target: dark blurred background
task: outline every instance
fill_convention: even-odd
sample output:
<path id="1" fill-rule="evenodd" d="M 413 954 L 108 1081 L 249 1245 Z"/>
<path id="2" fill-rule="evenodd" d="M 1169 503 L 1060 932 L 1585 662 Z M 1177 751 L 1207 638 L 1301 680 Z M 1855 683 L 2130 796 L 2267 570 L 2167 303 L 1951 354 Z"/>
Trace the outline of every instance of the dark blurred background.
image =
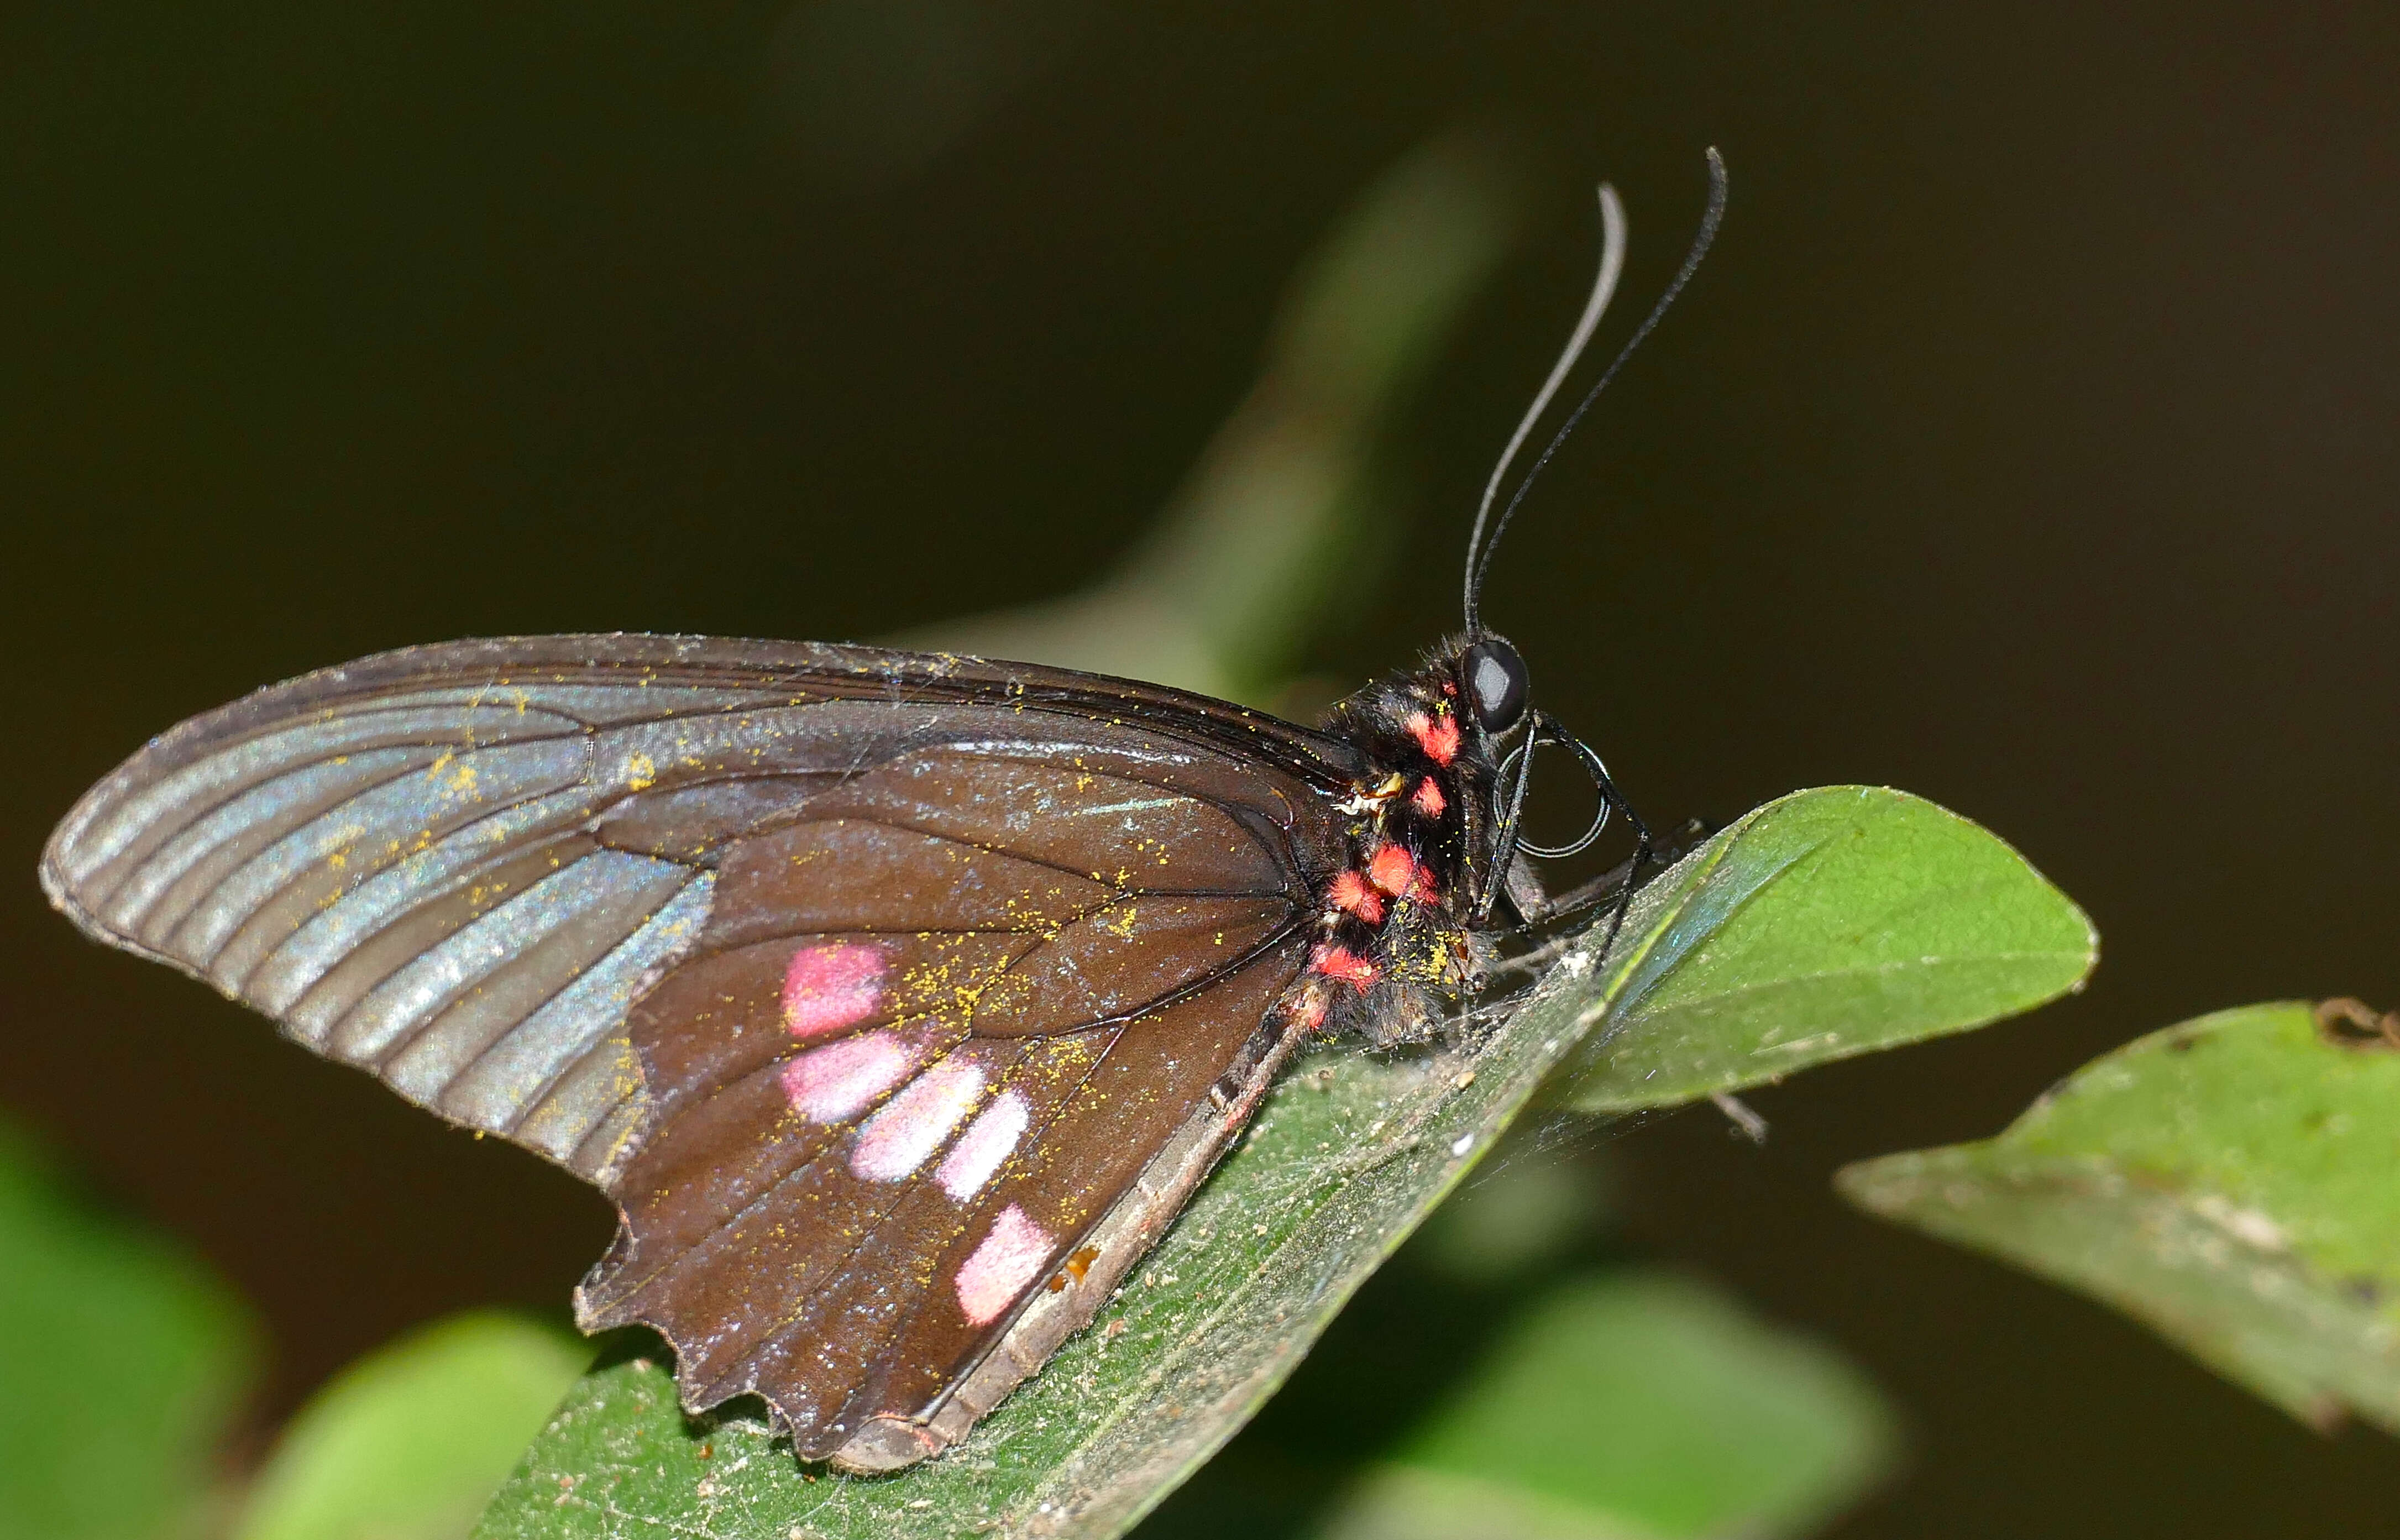
<path id="1" fill-rule="evenodd" d="M 2106 961 L 2086 995 L 1993 1031 L 1821 1071 L 1755 1098 L 1776 1135 L 1753 1151 L 1703 1107 L 1616 1139 L 1630 1243 L 1725 1277 L 1769 1316 L 1834 1339 L 1891 1392 L 1909 1423 L 1909 1469 L 1838 1534 L 2359 1534 L 2388 1526 L 2400 1451 L 2380 1435 L 2310 1433 L 2095 1306 L 1846 1211 L 1826 1186 L 1842 1160 L 1993 1133 L 2055 1076 L 2134 1033 L 2242 1001 L 2343 991 L 2400 1004 L 2391 906 L 2400 656 L 2390 591 L 2400 558 L 2400 12 L 2352 6 L 1149 6 L 1125 13 L 1074 0 L 564 5 L 15 7 L 0 22 L 0 502 L 7 510 L 6 1067 L 0 1098 L 142 1214 L 192 1239 L 266 1313 L 274 1342 L 264 1427 L 336 1366 L 415 1321 L 493 1299 L 556 1305 L 611 1232 L 605 1202 L 525 1153 L 453 1133 L 180 977 L 85 944 L 42 906 L 31 872 L 49 823 L 145 735 L 261 683 L 392 645 L 487 632 L 634 628 L 845 639 L 1075 590 L 1125 552 L 1251 380 L 1285 279 L 1359 189 L 1415 144 L 1463 123 L 1494 134 L 1533 196 L 1528 230 L 1395 435 L 1409 509 L 1314 669 L 1356 682 L 1453 626 L 1465 515 L 1588 281 L 1591 181 L 1615 178 L 1635 221 L 1627 294 L 1647 302 L 1698 217 L 1704 144 L 1725 150 L 1734 206 L 1711 265 L 1537 497 L 1495 567 L 1486 609 L 1533 660 L 1541 699 L 1594 740 L 1654 818 L 1732 814 L 1792 786 L 1867 780 L 1934 797 L 2006 836 L 2095 916 Z"/>

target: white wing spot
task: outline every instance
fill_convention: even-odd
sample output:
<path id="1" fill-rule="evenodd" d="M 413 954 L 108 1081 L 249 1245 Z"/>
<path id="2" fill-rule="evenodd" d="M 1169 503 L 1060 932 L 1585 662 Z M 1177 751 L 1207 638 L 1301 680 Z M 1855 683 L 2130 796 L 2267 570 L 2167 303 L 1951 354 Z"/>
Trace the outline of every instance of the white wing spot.
<path id="1" fill-rule="evenodd" d="M 860 1129 L 852 1155 L 852 1171 L 864 1180 L 884 1182 L 902 1180 L 915 1172 L 947 1138 L 981 1095 L 985 1074 L 976 1065 L 945 1058 L 880 1109 Z"/>
<path id="2" fill-rule="evenodd" d="M 1013 1088 L 1002 1093 L 975 1119 L 938 1168 L 935 1178 L 945 1192 L 955 1202 L 965 1203 L 981 1191 L 1016 1147 L 1030 1124 L 1030 1107 L 1020 1092 Z"/>
<path id="3" fill-rule="evenodd" d="M 839 1121 L 854 1115 L 913 1071 L 922 1056 L 921 1047 L 887 1029 L 833 1043 L 800 1055 L 784 1067 L 781 1079 L 790 1104 L 804 1115 L 820 1123 Z"/>

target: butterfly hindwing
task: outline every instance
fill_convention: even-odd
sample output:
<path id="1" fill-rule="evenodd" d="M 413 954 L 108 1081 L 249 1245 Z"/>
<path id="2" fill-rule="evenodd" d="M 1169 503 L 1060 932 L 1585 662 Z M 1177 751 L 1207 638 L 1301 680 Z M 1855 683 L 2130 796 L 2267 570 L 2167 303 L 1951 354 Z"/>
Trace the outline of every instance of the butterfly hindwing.
<path id="1" fill-rule="evenodd" d="M 648 1321 L 674 1342 L 686 1401 L 698 1408 L 752 1390 L 765 1395 L 810 1456 L 830 1455 L 870 1415 L 918 1416 L 975 1362 L 1035 1290 L 1251 1046 L 1269 1006 L 1305 961 L 1301 937 L 1289 931 L 1162 1008 L 1048 1034 L 987 1036 L 930 1015 L 783 1043 L 783 1050 L 738 1074 L 691 1061 L 687 1083 L 656 1071 L 663 1111 L 619 1185 L 628 1224 L 618 1247 L 579 1296 L 589 1327 Z M 634 1021 L 637 1044 L 661 1032 L 681 1054 L 706 1032 L 647 1018 L 648 1001 Z M 809 939 L 810 949 L 856 943 Z"/>
<path id="2" fill-rule="evenodd" d="M 814 1454 L 832 1453 L 866 1415 L 920 1412 L 958 1375 L 1236 1060 L 1303 961 L 1307 888 L 1257 831 L 1222 809 L 1132 779 L 1063 764 L 926 753 L 863 773 L 721 851 L 708 928 L 641 1000 L 629 1022 L 653 1109 L 641 1148 L 615 1184 L 627 1218 L 622 1240 L 580 1296 L 587 1326 L 650 1322 L 675 1342 L 689 1405 L 761 1392 Z"/>

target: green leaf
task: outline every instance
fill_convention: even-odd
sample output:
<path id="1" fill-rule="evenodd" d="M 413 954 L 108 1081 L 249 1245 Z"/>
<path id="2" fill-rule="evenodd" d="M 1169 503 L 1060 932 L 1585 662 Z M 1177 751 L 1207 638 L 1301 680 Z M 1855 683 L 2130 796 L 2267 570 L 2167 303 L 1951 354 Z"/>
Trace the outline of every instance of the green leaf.
<path id="1" fill-rule="evenodd" d="M 1707 866 L 1690 913 L 1656 950 L 1606 1031 L 1586 1039 L 1551 1095 L 1560 1105 L 1598 1114 L 1661 1107 L 1779 1080 L 1809 1066 L 1984 1025 L 2077 988 L 2096 960 L 2096 934 L 2082 913 L 2006 844 L 1970 822 L 1908 794 L 1867 786 L 1796 792 L 1753 811 L 1702 854 Z"/>
<path id="2" fill-rule="evenodd" d="M 18 1130 L 0 1124 L 0 1319 L 7 1335 L 0 1367 L 0 1533 L 62 1540 L 127 1540 L 202 1533 L 221 1501 L 214 1464 L 254 1362 L 254 1332 L 238 1300 L 196 1257 L 79 1199 Z"/>
<path id="3" fill-rule="evenodd" d="M 1846 1168 L 1838 1187 L 1862 1207 L 2020 1265 L 2104 1301 L 2151 1326 L 2225 1376 L 2320 1426 L 2348 1410 L 2400 1434 L 2400 1052 L 2332 1043 L 2319 1034 L 2307 1004 L 2276 1003 L 2229 1010 L 2145 1037 L 2082 1068 L 1992 1141 L 1889 1156 Z"/>
<path id="4" fill-rule="evenodd" d="M 260 1475 L 238 1533 L 239 1540 L 448 1540 L 464 1534 L 533 1436 L 592 1359 L 592 1347 L 569 1329 L 502 1312 L 470 1312 L 439 1321 L 375 1352 L 343 1371 L 300 1410 Z"/>
<path id="5" fill-rule="evenodd" d="M 1368 1478 L 1320 1532 L 1319 1540 L 1466 1540 L 1495 1534 L 1575 1540 L 1670 1540 L 1738 1533 L 1757 1540 L 1808 1533 L 1889 1471 L 1896 1443 L 1891 1420 L 1872 1387 L 1830 1348 L 1762 1324 L 1712 1287 L 1669 1274 L 1626 1269 L 1572 1281 L 1525 1311 L 1461 1391 Z"/>
<path id="6" fill-rule="evenodd" d="M 1643 889 L 1605 966 L 1594 965 L 1600 927 L 1585 934 L 1473 1052 L 1384 1059 L 1337 1047 L 1302 1061 L 1277 1090 L 1249 1135 L 1096 1324 L 944 1460 L 894 1477 L 868 1479 L 796 1474 L 788 1450 L 746 1420 L 688 1422 L 678 1413 L 668 1369 L 644 1356 L 610 1363 L 578 1388 L 485 1517 L 484 1535 L 634 1535 L 670 1520 L 692 1535 L 1119 1534 L 1227 1438 L 1278 1385 L 1344 1302 L 1496 1139 L 1616 998 L 1679 999 L 1681 971 L 1717 960 L 1716 935 L 1780 906 L 1831 925 L 1815 873 L 1833 871 L 1838 892 L 1889 895 L 1894 886 L 1857 881 L 1853 862 L 1810 858 L 1857 825 L 1885 826 L 1874 811 L 1899 803 L 1902 829 L 1930 822 L 1937 838 L 1898 846 L 1949 854 L 1972 827 L 1896 794 L 1839 790 L 1789 797 L 1741 822 Z M 1711 1029 L 1756 1036 L 1751 1012 L 1694 1010 L 1669 1015 L 1697 1052 Z M 2080 916 L 2055 904 L 2083 938 Z"/>

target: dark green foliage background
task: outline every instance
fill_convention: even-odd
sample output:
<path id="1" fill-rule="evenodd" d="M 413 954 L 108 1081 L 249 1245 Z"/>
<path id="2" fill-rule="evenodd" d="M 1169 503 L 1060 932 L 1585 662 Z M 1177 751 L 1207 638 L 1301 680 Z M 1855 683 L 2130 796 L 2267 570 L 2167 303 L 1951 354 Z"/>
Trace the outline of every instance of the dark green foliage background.
<path id="1" fill-rule="evenodd" d="M 1547 489 L 1497 566 L 1489 611 L 1534 660 L 1538 688 L 1659 818 L 1733 813 L 1794 784 L 1905 784 L 2005 833 L 2099 921 L 2109 953 L 2088 995 L 2003 1030 L 1828 1070 L 1758 1099 L 1777 1136 L 1754 1152 L 1704 1111 L 1658 1120 L 1618 1141 L 1630 1247 L 1701 1265 L 1863 1362 L 1912 1419 L 1913 1470 L 1839 1534 L 2344 1534 L 2389 1500 L 2393 1450 L 2379 1435 L 2321 1440 L 2093 1305 L 1844 1210 L 1825 1179 L 1845 1159 L 1989 1135 L 2058 1074 L 2134 1033 L 2239 1001 L 2341 991 L 2400 1002 L 2389 929 L 2400 490 L 2396 23 L 2365 7 L 1144 7 L 1018 4 L 902 8 L 964 41 L 914 75 L 857 35 L 811 34 L 775 7 L 27 7 L 0 24 L 0 484 L 7 488 L 9 791 L 0 987 L 16 1002 L 0 1102 L 150 1219 L 196 1243 L 267 1318 L 275 1356 L 264 1426 L 339 1364 L 433 1314 L 503 1298 L 552 1306 L 608 1236 L 605 1205 L 525 1155 L 456 1136 L 170 974 L 77 944 L 32 891 L 33 856 L 52 818 L 144 734 L 266 680 L 386 646 L 478 632 L 623 627 L 853 637 L 1082 586 L 1134 538 L 1251 378 L 1275 294 L 1357 187 L 1412 144 L 1465 117 L 1509 133 L 1538 203 L 1528 244 L 1411 410 L 1392 465 L 1414 512 L 1364 565 L 1348 626 L 1313 661 L 1344 683 L 1401 659 L 1452 622 L 1464 513 L 1585 282 L 1590 179 L 1616 177 L 1634 211 L 1633 295 L 1663 280 L 1697 208 L 1701 144 L 1725 148 L 1736 200 L 1720 255 Z M 865 62 L 829 86 L 811 71 L 836 44 Z"/>

